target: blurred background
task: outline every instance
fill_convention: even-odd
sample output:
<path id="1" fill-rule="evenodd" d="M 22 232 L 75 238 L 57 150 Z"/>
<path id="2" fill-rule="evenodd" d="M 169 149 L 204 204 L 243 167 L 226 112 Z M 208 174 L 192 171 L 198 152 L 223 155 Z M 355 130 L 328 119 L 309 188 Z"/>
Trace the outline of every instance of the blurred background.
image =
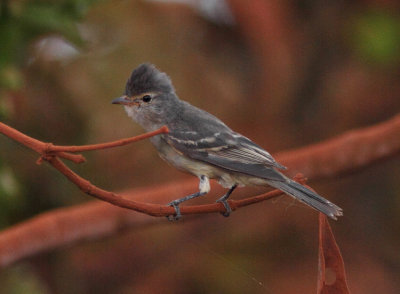
<path id="1" fill-rule="evenodd" d="M 120 1 L 70 0 L 56 1 L 2 0 L 0 10 L 0 120 L 35 138 L 61 145 L 77 145 L 109 141 L 142 133 L 142 129 L 128 118 L 122 108 L 109 103 L 121 94 L 132 69 L 144 62 L 151 62 L 170 75 L 181 98 L 218 116 L 232 128 L 252 139 L 272 153 L 322 141 L 352 129 L 371 125 L 388 119 L 400 111 L 400 2 L 395 0 L 323 1 L 303 0 L 230 0 Z M 238 210 L 228 219 L 216 214 L 185 218 L 177 224 L 162 219 L 155 225 L 123 231 L 106 239 L 72 245 L 16 263 L 0 271 L 0 293 L 63 293 L 313 293 L 316 289 L 318 269 L 318 214 L 286 196 Z M 353 293 L 400 293 L 400 158 L 396 157 L 353 174 L 334 179 L 309 182 L 315 189 L 343 208 L 346 215 L 331 225 L 344 258 L 349 286 Z M 0 135 L 0 228 L 4 229 L 46 211 L 95 200 L 84 194 L 48 165 L 36 166 L 36 154 Z M 148 140 L 111 150 L 85 153 L 88 162 L 73 169 L 100 187 L 114 191 L 138 187 L 156 187 L 164 183 L 184 181 L 191 177 L 170 167 L 159 158 Z M 260 189 L 245 188 L 234 194 L 232 198 L 264 192 Z M 194 203 L 213 202 L 219 195 L 212 194 Z M 172 195 L 166 202 L 184 195 Z"/>

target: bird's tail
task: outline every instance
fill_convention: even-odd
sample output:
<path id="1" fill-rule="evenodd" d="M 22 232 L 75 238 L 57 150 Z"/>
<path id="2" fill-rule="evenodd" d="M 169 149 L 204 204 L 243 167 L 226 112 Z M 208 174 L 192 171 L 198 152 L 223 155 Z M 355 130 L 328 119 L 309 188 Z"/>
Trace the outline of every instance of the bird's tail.
<path id="1" fill-rule="evenodd" d="M 282 191 L 300 201 L 323 213 L 332 219 L 336 220 L 338 216 L 342 216 L 343 214 L 342 209 L 336 205 L 307 188 L 296 182 L 292 180 L 288 179 L 288 181 L 269 181 L 268 184 Z"/>

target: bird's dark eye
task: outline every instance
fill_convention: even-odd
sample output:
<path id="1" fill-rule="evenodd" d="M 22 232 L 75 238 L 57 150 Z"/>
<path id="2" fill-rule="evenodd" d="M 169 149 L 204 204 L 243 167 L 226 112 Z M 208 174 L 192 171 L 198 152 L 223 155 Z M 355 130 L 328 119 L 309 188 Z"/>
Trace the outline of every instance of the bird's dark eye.
<path id="1" fill-rule="evenodd" d="M 152 97 L 150 95 L 146 95 L 142 97 L 143 102 L 146 102 L 147 103 L 151 101 Z"/>

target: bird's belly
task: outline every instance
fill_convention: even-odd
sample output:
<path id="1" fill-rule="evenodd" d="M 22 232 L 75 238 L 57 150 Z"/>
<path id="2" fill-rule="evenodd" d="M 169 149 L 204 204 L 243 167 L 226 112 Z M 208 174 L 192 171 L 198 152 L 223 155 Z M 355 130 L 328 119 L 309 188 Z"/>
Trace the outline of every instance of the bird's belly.
<path id="1" fill-rule="evenodd" d="M 197 160 L 193 160 L 185 156 L 178 153 L 174 150 L 172 150 L 171 153 L 169 151 L 168 154 L 160 153 L 161 158 L 162 158 L 170 164 L 176 168 L 182 171 L 188 172 L 198 177 L 202 175 L 206 176 L 209 178 L 216 178 L 220 173 L 219 169 L 210 165 Z"/>
<path id="2" fill-rule="evenodd" d="M 160 157 L 176 168 L 182 171 L 188 172 L 198 177 L 203 175 L 211 179 L 216 179 L 223 187 L 228 188 L 232 187 L 233 185 L 246 186 L 250 186 L 267 185 L 266 180 L 245 174 L 227 170 L 207 163 L 192 159 L 178 152 L 173 148 L 162 140 L 154 140 L 154 136 L 152 141 L 159 153 Z"/>
<path id="3" fill-rule="evenodd" d="M 230 187 L 234 184 L 236 184 L 240 186 L 264 186 L 268 184 L 267 180 L 242 173 L 234 172 L 235 171 L 231 171 L 229 172 L 225 172 L 221 177 L 219 180 L 220 184 L 225 187 Z"/>
<path id="4" fill-rule="evenodd" d="M 198 177 L 203 175 L 211 179 L 216 179 L 223 187 L 228 188 L 232 187 L 233 185 L 246 186 L 263 186 L 267 184 L 265 179 L 259 178 L 252 176 L 244 174 L 226 170 L 203 162 L 191 159 L 178 153 L 171 148 L 175 154 L 170 154 L 166 156 L 160 153 L 160 155 L 162 158 L 173 166 L 183 171 L 188 172 Z"/>
<path id="5" fill-rule="evenodd" d="M 153 143 L 157 149 L 161 158 L 176 168 L 182 171 L 188 172 L 196 176 L 200 176 L 203 175 L 209 178 L 214 178 L 220 173 L 218 168 L 200 161 L 194 160 L 178 152 L 168 144 L 161 140 L 152 140 Z"/>

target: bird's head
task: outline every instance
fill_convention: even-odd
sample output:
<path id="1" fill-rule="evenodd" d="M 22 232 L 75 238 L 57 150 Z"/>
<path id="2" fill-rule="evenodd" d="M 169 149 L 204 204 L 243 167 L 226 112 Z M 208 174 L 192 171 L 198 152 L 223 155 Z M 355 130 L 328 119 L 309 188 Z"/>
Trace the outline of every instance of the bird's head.
<path id="1" fill-rule="evenodd" d="M 128 115 L 146 129 L 151 130 L 158 128 L 166 124 L 167 120 L 171 118 L 176 109 L 179 100 L 175 94 L 175 90 L 169 77 L 164 73 L 160 71 L 152 64 L 145 63 L 140 65 L 134 70 L 127 82 L 124 94 L 120 97 L 113 100 L 112 104 L 119 104 L 123 105 Z"/>

